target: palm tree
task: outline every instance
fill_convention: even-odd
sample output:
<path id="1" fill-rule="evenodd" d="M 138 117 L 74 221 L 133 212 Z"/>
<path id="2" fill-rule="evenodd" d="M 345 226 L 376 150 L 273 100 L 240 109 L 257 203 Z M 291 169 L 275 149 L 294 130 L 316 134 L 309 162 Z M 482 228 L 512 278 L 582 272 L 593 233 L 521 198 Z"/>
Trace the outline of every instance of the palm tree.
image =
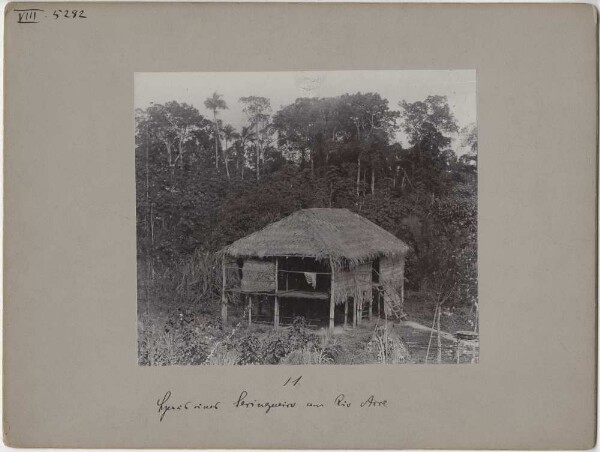
<path id="1" fill-rule="evenodd" d="M 217 170 L 219 166 L 218 161 L 219 161 L 218 152 L 220 138 L 219 135 L 219 127 L 217 119 L 218 110 L 223 110 L 228 108 L 226 104 L 221 95 L 216 92 L 214 92 L 211 97 L 207 98 L 204 103 L 205 107 L 213 112 L 213 120 L 215 131 L 214 133 L 215 137 L 215 163 Z"/>

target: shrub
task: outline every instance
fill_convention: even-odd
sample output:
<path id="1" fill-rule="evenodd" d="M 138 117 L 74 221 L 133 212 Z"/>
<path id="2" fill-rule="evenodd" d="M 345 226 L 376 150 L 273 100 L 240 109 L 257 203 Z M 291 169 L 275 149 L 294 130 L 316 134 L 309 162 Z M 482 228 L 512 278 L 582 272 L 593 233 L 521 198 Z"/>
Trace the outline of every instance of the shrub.
<path id="1" fill-rule="evenodd" d="M 334 360 L 326 345 L 320 347 L 310 342 L 298 350 L 292 350 L 291 352 L 281 359 L 280 363 L 283 364 L 302 365 L 319 364 L 332 364 Z"/>
<path id="2" fill-rule="evenodd" d="M 223 343 L 218 343 L 212 351 L 210 355 L 204 360 L 204 364 L 215 365 L 234 365 L 239 364 L 240 356 L 239 352 L 237 350 L 229 348 Z"/>
<path id="3" fill-rule="evenodd" d="M 411 362 L 410 354 L 407 347 L 401 337 L 387 326 L 376 326 L 372 338 L 367 344 L 367 353 L 376 356 L 377 362 L 384 364 L 398 364 Z"/>
<path id="4" fill-rule="evenodd" d="M 237 350 L 239 356 L 239 360 L 238 364 L 242 365 L 255 364 L 262 364 L 262 354 L 260 341 L 258 335 L 247 332 L 239 336 L 231 339 L 228 345 L 231 348 Z"/>

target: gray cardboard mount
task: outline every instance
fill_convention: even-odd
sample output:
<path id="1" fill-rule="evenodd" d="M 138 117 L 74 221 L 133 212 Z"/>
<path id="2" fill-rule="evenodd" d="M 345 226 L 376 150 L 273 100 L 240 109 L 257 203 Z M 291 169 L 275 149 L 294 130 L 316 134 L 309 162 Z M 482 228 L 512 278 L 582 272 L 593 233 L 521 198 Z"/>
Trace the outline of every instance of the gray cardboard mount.
<path id="1" fill-rule="evenodd" d="M 597 13 L 590 5 L 240 4 L 41 4 L 12 3 L 5 10 L 5 59 L 4 439 L 11 446 L 41 447 L 352 448 L 472 448 L 567 449 L 590 448 L 595 442 L 596 233 Z M 345 69 L 477 69 L 478 85 L 479 159 L 479 268 L 481 359 L 478 365 L 446 366 L 354 366 L 138 367 L 136 360 L 136 271 L 133 88 L 134 72 L 333 70 Z M 243 389 L 254 399 L 325 401 L 323 409 L 276 410 L 268 414 L 234 409 L 232 403 Z M 222 401 L 222 409 L 212 413 L 171 413 L 160 423 L 156 401 L 170 389 L 173 400 Z M 387 410 L 344 409 L 331 403 L 340 392 L 357 403 L 370 394 L 389 400 Z M 55 9 L 85 9 L 86 20 L 59 20 L 52 16 Z M 18 24 L 18 10 L 38 7 L 38 24 Z M 297 387 L 282 386 L 286 379 L 303 375 Z"/>

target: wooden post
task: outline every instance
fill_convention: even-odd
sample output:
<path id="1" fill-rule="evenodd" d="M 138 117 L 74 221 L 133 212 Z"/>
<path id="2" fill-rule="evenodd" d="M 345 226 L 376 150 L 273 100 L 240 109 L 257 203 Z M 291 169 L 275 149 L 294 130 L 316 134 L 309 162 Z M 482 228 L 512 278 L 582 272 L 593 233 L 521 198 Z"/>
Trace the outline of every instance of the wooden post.
<path id="1" fill-rule="evenodd" d="M 402 279 L 401 286 L 401 291 L 400 295 L 401 299 L 401 314 L 404 314 L 404 279 Z"/>
<path id="2" fill-rule="evenodd" d="M 252 322 L 252 295 L 248 295 L 248 326 L 250 326 Z"/>
<path id="3" fill-rule="evenodd" d="M 275 258 L 275 285 L 274 308 L 274 328 L 278 330 L 279 324 L 279 302 L 277 292 L 278 294 L 278 258 Z"/>
<path id="4" fill-rule="evenodd" d="M 333 333 L 334 327 L 335 302 L 335 279 L 333 262 L 330 258 L 331 275 L 330 292 L 330 304 L 329 325 L 329 329 L 330 333 Z"/>
<path id="5" fill-rule="evenodd" d="M 353 327 L 356 327 L 357 325 L 357 304 L 356 297 L 357 296 L 353 297 Z"/>
<path id="6" fill-rule="evenodd" d="M 357 309 L 357 321 L 359 325 L 362 321 L 362 315 L 363 307 L 361 304 Z"/>
<path id="7" fill-rule="evenodd" d="M 373 311 L 372 307 L 373 303 L 372 296 L 371 299 L 369 301 L 369 305 L 368 318 L 370 322 L 372 319 L 372 315 Z"/>
<path id="8" fill-rule="evenodd" d="M 347 325 L 348 309 L 348 298 L 346 298 L 344 308 L 344 327 L 348 326 Z"/>
<path id="9" fill-rule="evenodd" d="M 226 265 L 225 256 L 223 256 L 222 261 L 222 290 L 221 307 L 221 311 L 222 321 L 225 325 L 227 322 L 227 307 L 226 284 Z"/>

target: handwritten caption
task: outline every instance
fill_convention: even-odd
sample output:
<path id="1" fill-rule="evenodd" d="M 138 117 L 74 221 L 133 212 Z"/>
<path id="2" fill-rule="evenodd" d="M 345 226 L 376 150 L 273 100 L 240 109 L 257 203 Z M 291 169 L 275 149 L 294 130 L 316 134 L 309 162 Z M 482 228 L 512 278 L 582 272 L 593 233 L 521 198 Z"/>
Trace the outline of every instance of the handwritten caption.
<path id="1" fill-rule="evenodd" d="M 13 10 L 17 13 L 17 23 L 22 24 L 36 24 L 49 17 L 55 20 L 63 20 L 70 19 L 68 20 L 87 19 L 85 10 L 81 9 L 58 9 L 52 10 L 52 13 L 46 11 L 42 9 L 34 8 L 30 8 L 28 9 L 17 9 Z"/>
<path id="2" fill-rule="evenodd" d="M 339 393 L 327 400 L 302 400 L 295 397 L 291 392 L 287 398 L 275 398 L 270 400 L 255 398 L 247 390 L 243 389 L 229 400 L 213 400 L 201 401 L 177 397 L 169 390 L 156 400 L 158 418 L 160 422 L 177 414 L 197 412 L 216 412 L 230 410 L 239 410 L 269 414 L 275 412 L 303 409 L 321 409 L 329 406 L 339 409 L 383 409 L 388 408 L 388 400 L 378 398 L 373 394 L 368 394 L 361 398 L 352 399 L 343 393 Z M 284 382 L 282 386 L 292 388 L 299 387 L 303 376 L 295 378 L 291 377 Z"/>

